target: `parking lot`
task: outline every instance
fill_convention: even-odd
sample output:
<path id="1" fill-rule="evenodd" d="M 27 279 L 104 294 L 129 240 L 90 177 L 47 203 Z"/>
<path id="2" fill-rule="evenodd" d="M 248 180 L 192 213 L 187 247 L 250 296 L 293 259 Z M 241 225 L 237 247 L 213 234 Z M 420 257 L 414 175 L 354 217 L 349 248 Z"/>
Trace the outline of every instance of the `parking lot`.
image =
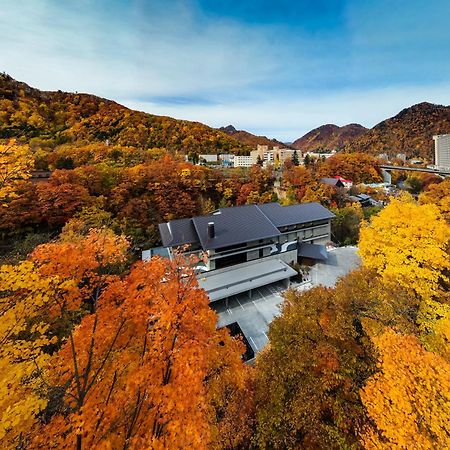
<path id="1" fill-rule="evenodd" d="M 234 322 L 238 323 L 255 353 L 262 349 L 268 342 L 267 334 L 269 325 L 276 316 L 280 314 L 280 307 L 283 302 L 282 294 L 286 288 L 279 282 L 253 290 L 251 298 L 247 292 L 230 297 L 227 306 L 225 300 L 216 301 L 211 305 L 218 314 L 218 327 L 226 326 Z M 316 264 L 311 270 L 310 276 L 311 282 L 303 284 L 291 284 L 291 288 L 302 290 L 309 289 L 316 285 L 334 286 L 338 278 L 358 267 L 360 260 L 356 252 L 356 247 L 341 247 L 330 251 L 326 262 Z"/>

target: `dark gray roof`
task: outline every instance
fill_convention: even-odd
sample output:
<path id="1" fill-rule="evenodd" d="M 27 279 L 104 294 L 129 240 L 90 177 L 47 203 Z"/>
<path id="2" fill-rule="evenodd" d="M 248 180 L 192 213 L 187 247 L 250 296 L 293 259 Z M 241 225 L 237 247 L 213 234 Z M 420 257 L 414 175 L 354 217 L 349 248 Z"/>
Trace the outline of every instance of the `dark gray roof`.
<path id="1" fill-rule="evenodd" d="M 192 219 L 202 246 L 204 250 L 215 249 L 271 237 L 281 234 L 276 227 L 256 205 L 246 205 L 244 206 L 225 208 L 220 209 L 219 212 L 212 215 L 196 217 Z M 208 237 L 207 226 L 209 222 L 214 222 L 215 235 L 212 239 Z"/>
<path id="2" fill-rule="evenodd" d="M 195 217 L 191 219 L 181 219 L 159 224 L 162 242 L 165 247 L 179 246 L 185 244 L 200 243 L 204 250 L 216 249 L 269 238 L 280 235 L 279 228 L 292 225 L 334 218 L 334 214 L 318 203 L 308 203 L 283 207 L 277 203 L 270 203 L 261 205 L 247 205 L 235 207 L 223 208 L 210 215 Z M 208 222 L 214 222 L 215 238 L 208 238 Z"/>
<path id="3" fill-rule="evenodd" d="M 185 219 L 180 219 L 171 221 L 167 223 L 163 223 L 159 224 L 159 228 L 162 242 L 164 247 L 172 247 L 186 244 L 199 243 L 199 238 L 190 217 Z"/>
<path id="4" fill-rule="evenodd" d="M 324 178 L 320 179 L 320 182 L 323 183 L 333 186 L 338 187 L 343 187 L 344 185 L 341 180 L 333 178 Z"/>
<path id="5" fill-rule="evenodd" d="M 336 216 L 319 203 L 313 202 L 312 203 L 308 203 L 286 206 L 282 206 L 278 203 L 271 203 L 259 205 L 258 206 L 276 227 L 282 227 L 314 221 L 330 219 Z"/>
<path id="6" fill-rule="evenodd" d="M 328 259 L 327 251 L 324 245 L 315 244 L 307 243 L 302 243 L 298 250 L 298 256 L 303 257 L 320 260 L 324 260 Z"/>

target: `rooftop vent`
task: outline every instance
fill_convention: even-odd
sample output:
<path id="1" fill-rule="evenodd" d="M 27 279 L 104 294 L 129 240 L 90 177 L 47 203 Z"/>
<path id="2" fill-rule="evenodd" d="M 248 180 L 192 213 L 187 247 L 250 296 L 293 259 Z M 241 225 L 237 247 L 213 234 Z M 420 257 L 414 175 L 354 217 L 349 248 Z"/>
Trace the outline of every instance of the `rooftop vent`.
<path id="1" fill-rule="evenodd" d="M 208 237 L 209 239 L 213 239 L 215 236 L 215 231 L 214 222 L 208 222 L 208 227 L 207 225 L 208 231 Z"/>

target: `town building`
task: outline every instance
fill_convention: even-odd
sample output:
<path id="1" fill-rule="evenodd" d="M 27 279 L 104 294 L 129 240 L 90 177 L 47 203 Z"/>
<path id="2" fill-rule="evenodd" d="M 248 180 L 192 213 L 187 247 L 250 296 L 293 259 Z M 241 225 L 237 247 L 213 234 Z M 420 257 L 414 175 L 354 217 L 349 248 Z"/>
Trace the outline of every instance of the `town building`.
<path id="1" fill-rule="evenodd" d="M 199 154 L 198 157 L 199 163 L 217 163 L 218 161 L 218 156 L 215 154 Z"/>
<path id="2" fill-rule="evenodd" d="M 440 135 L 433 136 L 435 143 L 435 166 L 439 169 L 450 169 L 450 134 L 446 134 Z"/>
<path id="3" fill-rule="evenodd" d="M 235 155 L 233 161 L 233 162 L 234 167 L 251 167 L 253 164 L 252 160 L 252 156 L 240 155 Z"/>
<path id="4" fill-rule="evenodd" d="M 342 188 L 344 187 L 344 183 L 338 178 L 321 178 L 320 181 L 322 184 L 326 184 L 336 188 Z"/>
<path id="5" fill-rule="evenodd" d="M 304 258 L 322 260 L 327 258 L 326 244 L 331 241 L 331 220 L 335 215 L 318 203 L 309 203 L 282 207 L 278 202 L 258 205 L 245 205 L 236 207 L 222 208 L 209 215 L 170 221 L 159 225 L 160 234 L 163 247 L 168 249 L 169 258 L 177 251 L 182 251 L 184 255 L 197 255 L 200 262 L 196 267 L 200 286 L 205 289 L 212 301 L 224 299 L 242 292 L 250 292 L 256 288 L 279 281 L 284 281 L 288 287 L 290 278 L 298 273 L 291 266 Z"/>
<path id="6" fill-rule="evenodd" d="M 334 176 L 333 178 L 338 180 L 341 181 L 341 182 L 345 188 L 349 189 L 353 186 L 353 182 L 350 180 L 344 178 L 340 176 Z"/>
<path id="7" fill-rule="evenodd" d="M 333 150 L 332 151 L 328 153 L 320 152 L 316 152 L 310 151 L 306 152 L 304 156 L 308 155 L 310 158 L 319 159 L 323 159 L 323 158 L 327 159 L 335 155 L 337 151 Z"/>
<path id="8" fill-rule="evenodd" d="M 301 159 L 301 151 L 284 148 L 280 149 L 278 146 L 274 146 L 271 151 L 267 145 L 258 145 L 256 150 L 251 151 L 251 155 L 253 164 L 258 164 L 258 159 L 263 162 L 263 166 L 272 165 L 282 165 L 286 160 L 290 159 L 292 160 L 295 152 L 297 152 L 298 158 Z"/>
<path id="9" fill-rule="evenodd" d="M 373 199 L 373 198 L 366 194 L 356 194 L 358 195 L 348 197 L 348 200 L 353 203 L 359 203 L 362 207 L 377 206 L 381 206 L 381 204 Z"/>
<path id="10" fill-rule="evenodd" d="M 220 154 L 219 156 L 219 160 L 224 167 L 229 167 L 234 166 L 234 161 L 235 155 L 233 154 Z"/>

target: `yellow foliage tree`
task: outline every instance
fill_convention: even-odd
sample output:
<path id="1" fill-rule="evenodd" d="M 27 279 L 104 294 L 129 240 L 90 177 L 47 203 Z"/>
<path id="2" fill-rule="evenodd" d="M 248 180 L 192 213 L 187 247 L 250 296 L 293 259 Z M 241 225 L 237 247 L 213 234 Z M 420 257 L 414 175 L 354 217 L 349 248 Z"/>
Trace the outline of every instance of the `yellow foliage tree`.
<path id="1" fill-rule="evenodd" d="M 6 145 L 0 145 L 0 207 L 5 205 L 8 200 L 18 195 L 15 192 L 15 185 L 18 181 L 28 179 L 30 176 L 30 171 L 33 165 L 33 158 L 28 146 L 20 145 L 16 145 L 14 141 L 12 141 Z"/>
<path id="2" fill-rule="evenodd" d="M 393 282 L 407 288 L 411 286 L 422 299 L 429 299 L 441 295 L 446 290 L 449 280 L 446 272 L 450 269 L 450 259 L 447 251 L 450 238 L 450 229 L 435 205 L 418 205 L 409 195 L 398 199 L 393 199 L 390 204 L 367 224 L 362 227 L 360 236 L 359 251 L 365 266 L 376 271 L 387 282 Z"/>
<path id="3" fill-rule="evenodd" d="M 70 287 L 70 282 L 62 282 L 56 277 L 46 277 L 41 275 L 33 263 L 26 261 L 16 266 L 1 266 L 0 271 L 0 439 L 3 448 L 15 448 L 34 422 L 36 414 L 46 407 L 47 402 L 40 394 L 42 387 L 41 371 L 47 366 L 50 357 L 42 350 L 55 342 L 56 337 L 49 335 L 48 314 L 60 293 Z"/>
<path id="4" fill-rule="evenodd" d="M 414 336 L 402 335 L 390 330 L 380 336 L 372 339 L 380 353 L 380 372 L 371 377 L 359 394 L 375 426 L 366 430 L 361 438 L 366 449 L 399 449 L 417 450 L 450 448 L 450 364 L 438 355 L 425 350 Z"/>

